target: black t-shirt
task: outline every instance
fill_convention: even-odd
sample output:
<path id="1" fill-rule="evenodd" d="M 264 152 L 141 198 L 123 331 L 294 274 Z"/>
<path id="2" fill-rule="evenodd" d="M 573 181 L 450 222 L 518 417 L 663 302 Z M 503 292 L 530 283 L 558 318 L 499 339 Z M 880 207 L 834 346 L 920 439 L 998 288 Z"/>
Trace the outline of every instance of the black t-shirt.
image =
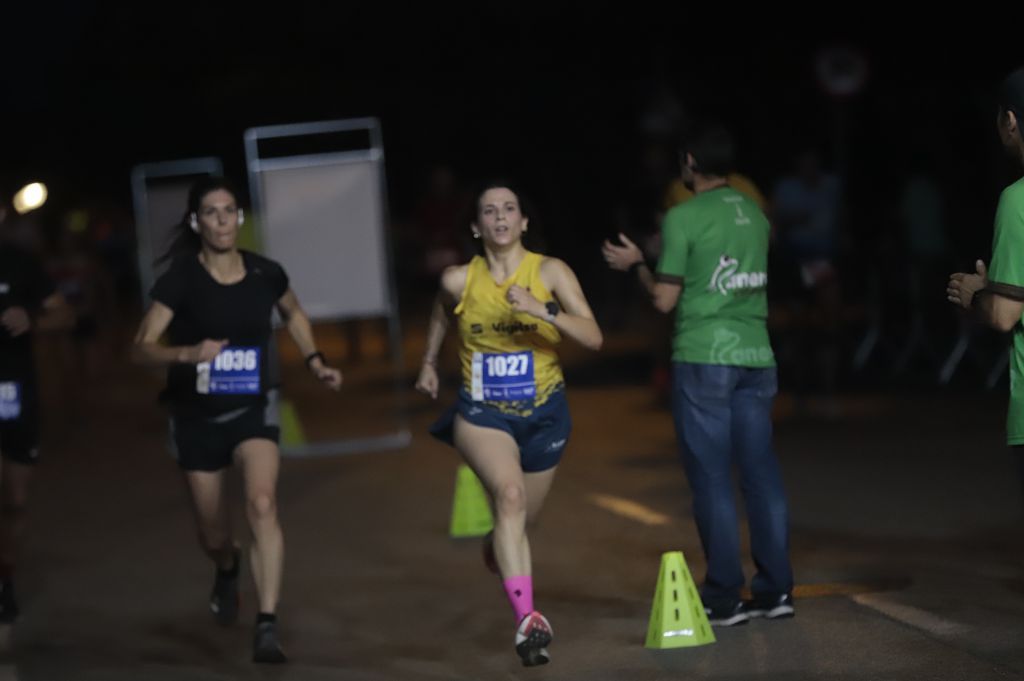
<path id="1" fill-rule="evenodd" d="M 0 243 L 0 314 L 12 307 L 23 307 L 34 320 L 41 310 L 43 301 L 55 292 L 55 287 L 45 272 L 39 259 L 28 252 L 9 244 Z M 4 326 L 0 325 L 0 378 L 9 379 L 30 380 L 35 374 L 32 353 L 32 330 L 13 338 Z"/>
<path id="2" fill-rule="evenodd" d="M 241 251 L 246 273 L 241 281 L 228 285 L 217 283 L 194 254 L 178 257 L 154 285 L 150 296 L 175 312 L 167 333 L 170 343 L 176 346 L 194 345 L 206 339 L 227 339 L 228 346 L 215 361 L 205 365 L 173 364 L 168 368 L 167 387 L 162 397 L 176 413 L 209 416 L 264 402 L 269 387 L 268 344 L 272 330 L 272 313 L 275 305 L 289 288 L 289 280 L 283 268 L 276 262 L 247 251 Z"/>

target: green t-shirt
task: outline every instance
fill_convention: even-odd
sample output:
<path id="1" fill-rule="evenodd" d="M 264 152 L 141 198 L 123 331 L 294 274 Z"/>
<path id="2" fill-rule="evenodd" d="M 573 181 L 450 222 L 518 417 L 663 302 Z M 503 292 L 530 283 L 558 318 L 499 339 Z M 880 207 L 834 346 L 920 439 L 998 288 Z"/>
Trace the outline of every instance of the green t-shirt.
<path id="1" fill-rule="evenodd" d="M 663 247 L 657 270 L 659 280 L 684 284 L 677 310 L 672 360 L 682 362 L 749 367 L 772 367 L 775 362 L 766 327 L 767 309 L 767 259 L 770 229 L 768 221 L 756 203 L 728 186 L 703 192 L 668 211 L 662 227 Z"/>
<path id="2" fill-rule="evenodd" d="M 988 276 L 991 283 L 1017 288 L 1024 288 L 1024 177 L 1005 189 L 1001 194 L 996 213 L 992 256 Z M 1019 322 L 1012 331 L 1012 348 L 1010 364 L 1010 399 L 1007 422 L 1007 442 L 1011 445 L 1024 444 L 1024 327 Z"/>

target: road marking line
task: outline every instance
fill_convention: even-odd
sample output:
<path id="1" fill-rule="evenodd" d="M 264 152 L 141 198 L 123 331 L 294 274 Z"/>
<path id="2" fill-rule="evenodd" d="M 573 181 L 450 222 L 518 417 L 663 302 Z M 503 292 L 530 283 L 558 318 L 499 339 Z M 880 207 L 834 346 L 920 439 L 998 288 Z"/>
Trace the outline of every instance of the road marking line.
<path id="1" fill-rule="evenodd" d="M 636 502 L 619 497 L 603 494 L 593 494 L 589 497 L 594 504 L 613 513 L 650 526 L 668 525 L 672 519 L 668 516 Z"/>
<path id="2" fill-rule="evenodd" d="M 965 625 L 945 619 L 921 609 L 915 607 L 893 602 L 885 595 L 865 593 L 852 596 L 852 600 L 859 604 L 877 611 L 893 619 L 940 637 L 948 637 L 963 633 L 970 628 Z"/>

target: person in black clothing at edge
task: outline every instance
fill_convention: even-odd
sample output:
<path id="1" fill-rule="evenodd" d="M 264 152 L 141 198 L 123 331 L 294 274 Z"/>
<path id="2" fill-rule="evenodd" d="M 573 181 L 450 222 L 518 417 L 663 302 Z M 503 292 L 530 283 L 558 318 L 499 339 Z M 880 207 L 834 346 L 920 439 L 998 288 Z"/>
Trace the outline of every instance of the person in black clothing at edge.
<path id="1" fill-rule="evenodd" d="M 32 346 L 34 332 L 71 327 L 74 315 L 46 274 L 39 258 L 20 243 L 25 232 L 33 228 L 31 223 L 19 221 L 0 202 L 0 452 L 2 463 L 0 467 L 0 623 L 13 624 L 20 613 L 14 596 L 13 578 L 16 555 L 24 529 L 29 489 L 39 451 L 39 392 Z"/>
<path id="2" fill-rule="evenodd" d="M 243 216 L 236 193 L 226 179 L 213 177 L 200 179 L 190 190 L 188 207 L 179 235 L 166 256 L 172 263 L 151 289 L 152 302 L 135 337 L 134 357 L 139 364 L 167 367 L 167 385 L 161 399 L 170 407 L 170 428 L 176 455 L 190 491 L 202 547 L 217 566 L 210 606 L 219 623 L 230 626 L 237 619 L 239 603 L 239 549 L 232 536 L 225 494 L 225 470 L 236 461 L 243 471 L 247 515 L 253 538 L 250 553 L 250 564 L 259 600 L 259 612 L 255 626 L 253 662 L 280 663 L 288 661 L 279 642 L 276 616 L 284 554 L 283 537 L 277 515 L 275 491 L 280 462 L 279 430 L 268 395 L 268 344 L 272 331 L 272 311 L 276 307 L 313 374 L 329 389 L 338 390 L 342 382 L 341 372 L 327 365 L 315 344 L 311 324 L 290 286 L 286 273 L 279 263 L 236 247 Z M 159 342 L 166 332 L 168 344 Z"/>

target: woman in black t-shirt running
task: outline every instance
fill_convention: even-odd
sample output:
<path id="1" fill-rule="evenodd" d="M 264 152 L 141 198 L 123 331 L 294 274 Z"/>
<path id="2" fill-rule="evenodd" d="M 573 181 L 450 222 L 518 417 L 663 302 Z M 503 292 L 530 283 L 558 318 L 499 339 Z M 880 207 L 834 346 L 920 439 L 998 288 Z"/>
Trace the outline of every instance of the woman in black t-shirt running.
<path id="1" fill-rule="evenodd" d="M 188 210 L 171 254 L 171 265 L 152 288 L 152 301 L 135 338 L 135 360 L 143 365 L 167 366 L 167 387 L 161 399 L 169 408 L 172 440 L 191 495 L 202 547 L 217 566 L 210 606 L 218 621 L 227 625 L 237 620 L 239 552 L 232 536 L 225 496 L 225 471 L 234 461 L 240 464 L 244 479 L 247 515 L 253 538 L 249 559 L 259 599 L 253 658 L 255 662 L 286 662 L 278 640 L 275 614 L 282 576 L 283 538 L 277 516 L 275 491 L 279 468 L 278 429 L 269 394 L 268 356 L 272 312 L 276 307 L 314 375 L 329 388 L 339 390 L 343 375 L 325 363 L 323 355 L 316 351 L 311 325 L 289 284 L 287 275 L 277 262 L 237 248 L 237 236 L 244 217 L 230 184 L 222 178 L 203 178 L 190 191 Z M 168 344 L 159 342 L 166 333 Z"/>

